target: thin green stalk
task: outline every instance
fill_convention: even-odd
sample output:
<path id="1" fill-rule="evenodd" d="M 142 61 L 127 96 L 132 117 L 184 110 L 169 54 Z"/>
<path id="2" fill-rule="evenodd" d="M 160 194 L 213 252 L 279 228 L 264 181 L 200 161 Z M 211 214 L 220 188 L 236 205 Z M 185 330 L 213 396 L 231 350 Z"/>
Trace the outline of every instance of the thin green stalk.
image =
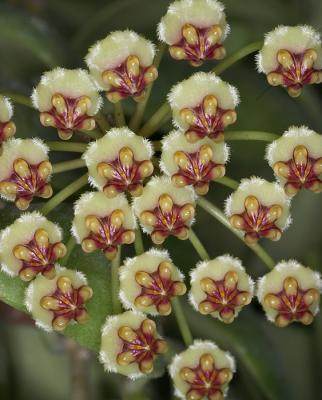
<path id="1" fill-rule="evenodd" d="M 76 169 L 83 168 L 86 166 L 85 161 L 82 159 L 74 159 L 76 160 L 71 160 L 58 163 L 54 164 L 53 167 L 53 174 L 61 173 L 67 171 Z"/>
<path id="2" fill-rule="evenodd" d="M 171 119 L 171 109 L 168 103 L 166 102 L 158 108 L 158 109 L 139 131 L 139 134 L 142 136 L 148 137 L 157 131 L 160 127 Z M 223 72 L 235 63 L 252 53 L 258 50 L 262 47 L 262 42 L 254 42 L 244 47 L 222 61 L 212 70 L 218 75 Z"/>
<path id="3" fill-rule="evenodd" d="M 2 94 L 5 96 L 9 97 L 14 103 L 17 103 L 28 107 L 33 108 L 32 102 L 30 98 L 30 97 L 23 95 L 15 93 L 9 92 L 3 92 Z"/>
<path id="4" fill-rule="evenodd" d="M 46 142 L 46 144 L 49 148 L 52 151 L 71 152 L 82 153 L 87 149 L 88 145 L 84 143 L 73 142 L 55 141 L 48 141 L 50 142 Z"/>
<path id="5" fill-rule="evenodd" d="M 111 264 L 111 282 L 112 302 L 113 314 L 118 314 L 122 312 L 122 306 L 120 302 L 119 295 L 119 271 L 121 256 L 121 246 L 119 246 L 119 248 L 115 257 L 112 261 Z"/>
<path id="6" fill-rule="evenodd" d="M 136 231 L 135 236 L 135 240 L 134 245 L 136 254 L 139 255 L 143 253 L 144 252 L 144 248 L 142 236 L 140 228 L 139 227 Z"/>
<path id="7" fill-rule="evenodd" d="M 159 107 L 159 108 L 152 116 L 143 126 L 139 131 L 139 135 L 147 137 L 151 136 L 154 133 L 164 124 L 171 119 L 171 110 L 170 105 L 166 102 Z"/>
<path id="8" fill-rule="evenodd" d="M 146 109 L 154 82 L 152 82 L 147 89 L 146 94 L 143 100 L 138 103 L 130 121 L 129 126 L 131 130 L 136 131 L 137 131 L 140 125 Z M 157 68 L 159 67 L 162 57 L 166 48 L 166 44 L 162 42 L 158 44 L 157 50 L 154 61 L 153 60 L 153 65 Z"/>
<path id="9" fill-rule="evenodd" d="M 47 215 L 50 212 L 67 198 L 74 194 L 76 192 L 83 187 L 87 185 L 88 181 L 88 175 L 86 172 L 86 174 L 82 176 L 67 186 L 50 199 L 40 210 L 40 211 L 43 215 Z"/>
<path id="10" fill-rule="evenodd" d="M 96 122 L 103 134 L 107 133 L 105 132 L 111 129 L 111 126 L 107 120 L 105 116 L 102 112 L 98 112 L 95 117 Z"/>
<path id="11" fill-rule="evenodd" d="M 231 178 L 225 176 L 221 178 L 216 180 L 215 182 L 219 183 L 234 190 L 239 186 L 239 183 L 235 180 Z"/>
<path id="12" fill-rule="evenodd" d="M 193 337 L 191 332 L 180 302 L 180 301 L 178 297 L 174 297 L 171 301 L 172 306 L 177 323 L 182 337 L 184 342 L 185 346 L 190 346 L 193 342 Z"/>
<path id="13" fill-rule="evenodd" d="M 123 110 L 122 102 L 120 101 L 116 102 L 118 103 L 114 103 L 114 113 L 115 123 L 117 127 L 121 127 L 126 125 L 126 122 Z"/>
<path id="14" fill-rule="evenodd" d="M 245 46 L 226 58 L 222 61 L 215 67 L 213 68 L 212 72 L 214 72 L 218 75 L 222 73 L 230 67 L 242 59 L 255 52 L 261 49 L 264 42 L 260 41 L 256 41 L 249 44 Z"/>
<path id="15" fill-rule="evenodd" d="M 100 131 L 93 129 L 95 130 L 79 130 L 79 132 L 80 132 L 88 137 L 92 138 L 93 139 L 98 139 L 102 137 L 103 135 Z"/>
<path id="16" fill-rule="evenodd" d="M 280 136 L 276 134 L 267 132 L 257 131 L 230 131 L 225 133 L 225 140 L 228 141 L 260 141 L 270 142 L 279 138 Z"/>
<path id="17" fill-rule="evenodd" d="M 76 245 L 76 240 L 73 235 L 71 235 L 66 245 L 67 250 L 66 254 L 62 259 L 60 262 L 62 265 L 66 265 L 70 256 Z"/>
<path id="18" fill-rule="evenodd" d="M 209 255 L 207 251 L 198 237 L 192 229 L 190 229 L 189 234 L 189 239 L 194 248 L 202 260 L 208 260 L 210 259 Z"/>
<path id="19" fill-rule="evenodd" d="M 197 202 L 198 205 L 215 218 L 227 228 L 235 235 L 241 240 L 261 259 L 266 266 L 270 269 L 274 268 L 276 262 L 272 258 L 261 246 L 257 244 L 253 245 L 247 245 L 243 239 L 243 235 L 232 227 L 222 211 L 206 199 L 201 197 L 200 197 Z"/>

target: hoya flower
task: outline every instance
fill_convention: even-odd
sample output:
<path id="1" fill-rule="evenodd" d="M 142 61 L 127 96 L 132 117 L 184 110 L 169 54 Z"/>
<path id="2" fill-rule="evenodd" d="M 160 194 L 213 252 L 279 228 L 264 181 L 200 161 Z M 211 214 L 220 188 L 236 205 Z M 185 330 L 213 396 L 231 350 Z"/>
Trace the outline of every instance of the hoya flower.
<path id="1" fill-rule="evenodd" d="M 101 90 L 106 91 L 106 95 L 109 101 L 115 103 L 127 97 L 133 97 L 137 102 L 144 98 L 146 91 L 146 87 L 157 78 L 158 74 L 157 68 L 152 64 L 155 54 L 155 48 L 154 44 L 143 37 L 134 32 L 129 30 L 113 32 L 90 48 L 85 60 L 92 76 L 93 76 Z"/>
<path id="2" fill-rule="evenodd" d="M 41 274 L 46 278 L 51 279 L 55 277 L 55 262 L 66 254 L 66 248 L 62 241 L 62 232 L 59 226 L 53 223 L 37 212 L 33 212 L 24 214 L 0 233 L 0 260 L 3 271 L 11 276 L 18 276 L 25 281 L 31 281 L 37 274 Z"/>
<path id="3" fill-rule="evenodd" d="M 322 286 L 321 276 L 316 272 L 294 260 L 279 262 L 273 270 L 260 279 L 258 283 L 257 297 L 263 308 L 269 321 L 274 322 L 279 327 L 285 327 L 294 322 L 300 322 L 305 325 L 311 324 L 315 315 L 319 312 L 320 294 Z"/>
<path id="4" fill-rule="evenodd" d="M 162 150 L 160 166 L 161 170 L 167 175 L 171 177 L 172 184 L 177 187 L 183 187 L 188 185 L 192 185 L 198 195 L 203 195 L 207 193 L 209 189 L 209 182 L 225 176 L 225 165 L 229 156 L 229 147 L 222 142 L 214 145 L 213 141 L 207 138 L 202 139 L 194 143 L 187 142 L 184 133 L 180 131 L 173 131 L 162 140 Z"/>
<path id="5" fill-rule="evenodd" d="M 290 202 L 283 189 L 276 183 L 272 183 L 257 177 L 253 177 L 249 179 L 243 179 L 235 192 L 226 200 L 225 212 L 233 228 L 244 231 L 244 238 L 247 244 L 254 244 L 262 237 L 275 241 L 279 240 L 283 231 L 290 225 L 291 219 L 289 214 Z"/>
<path id="6" fill-rule="evenodd" d="M 7 140 L 14 135 L 16 131 L 16 127 L 15 123 L 11 121 L 11 119 L 13 115 L 13 109 L 12 105 L 10 101 L 7 97 L 0 95 L 0 150 L 1 152 L 2 143 Z"/>
<path id="7" fill-rule="evenodd" d="M 189 295 L 191 303 L 196 310 L 205 315 L 209 314 L 217 318 L 226 323 L 232 323 L 244 306 L 249 304 L 253 296 L 254 288 L 254 283 L 243 267 L 240 260 L 229 255 L 223 255 L 209 261 L 204 261 L 197 264 L 196 268 L 191 271 L 191 290 Z"/>
<path id="8" fill-rule="evenodd" d="M 168 98 L 173 114 L 173 123 L 181 130 L 183 130 L 188 141 L 193 143 L 207 136 L 216 142 L 221 142 L 224 138 L 224 131 L 227 126 L 232 124 L 237 120 L 237 115 L 235 109 L 239 102 L 239 95 L 236 88 L 223 81 L 213 73 L 198 72 L 194 74 L 189 78 L 174 85 L 169 94 Z"/>
<path id="9" fill-rule="evenodd" d="M 19 209 L 24 210 L 28 208 L 30 203 L 34 197 L 48 198 L 52 196 L 53 191 L 51 186 L 48 182 L 50 178 L 52 170 L 52 166 L 48 159 L 48 147 L 39 139 L 11 139 L 3 144 L 3 152 L 0 158 L 0 193 L 1 197 L 9 201 L 13 201 Z"/>
<path id="10" fill-rule="evenodd" d="M 124 195 L 119 195 L 112 199 L 108 199 L 102 192 L 86 192 L 76 202 L 74 206 L 74 218 L 72 226 L 72 233 L 77 241 L 81 245 L 84 252 L 89 253 L 98 249 L 103 251 L 108 259 L 113 259 L 117 252 L 118 246 L 122 244 L 129 244 L 134 242 L 135 236 L 136 221 L 131 208 L 128 203 Z"/>
<path id="11" fill-rule="evenodd" d="M 88 286 L 86 277 L 81 273 L 77 271 L 64 268 L 56 265 L 57 270 L 57 274 L 55 278 L 51 280 L 46 279 L 39 275 L 27 288 L 25 300 L 25 305 L 35 321 L 37 326 L 49 332 L 53 331 L 61 331 L 65 329 L 69 322 L 83 324 L 88 321 L 89 315 L 84 304 L 94 295 L 92 289 Z"/>
<path id="12" fill-rule="evenodd" d="M 59 137 L 65 141 L 71 138 L 75 130 L 91 130 L 95 128 L 95 121 L 94 117 L 101 107 L 102 100 L 98 93 L 95 83 L 86 70 L 80 69 L 74 69 L 54 68 L 56 69 L 44 73 L 41 78 L 40 82 L 34 90 L 32 96 L 32 100 L 34 107 L 40 111 L 40 121 L 42 125 L 57 128 Z"/>
<path id="13" fill-rule="evenodd" d="M 186 292 L 186 287 L 184 283 L 184 277 L 177 267 L 173 264 L 167 251 L 163 250 L 152 249 L 136 257 L 127 259 L 119 271 L 120 277 L 120 297 L 124 307 L 127 309 L 132 309 L 153 315 L 169 315 L 171 312 L 171 298 L 182 295 Z"/>
<path id="14" fill-rule="evenodd" d="M 294 196 L 301 188 L 305 188 L 313 192 L 318 193 L 322 191 L 322 183 L 321 179 L 322 169 L 322 135 L 321 135 L 303 126 L 301 127 L 292 127 L 283 134 L 283 136 L 271 143 L 267 148 L 266 157 L 281 185 L 283 185 L 287 196 Z"/>
<path id="15" fill-rule="evenodd" d="M 195 340 L 193 344 L 189 346 L 186 350 L 174 357 L 169 368 L 170 375 L 174 383 L 176 396 L 184 400 L 199 400 L 203 399 L 212 400 L 222 400 L 227 393 L 228 389 L 228 385 L 232 378 L 235 371 L 235 360 L 229 353 L 222 350 L 212 342 L 208 341 Z"/>
<path id="16" fill-rule="evenodd" d="M 189 234 L 189 228 L 194 221 L 195 207 L 195 196 L 192 188 L 177 188 L 173 186 L 169 178 L 164 177 L 153 177 L 144 188 L 142 195 L 134 199 L 133 205 L 135 214 L 139 218 L 142 228 L 146 233 L 151 235 L 152 241 L 156 244 L 161 244 L 169 235 L 173 235 L 182 240 L 187 239 Z"/>
<path id="17" fill-rule="evenodd" d="M 199 66 L 206 60 L 212 59 L 219 60 L 225 57 L 226 53 L 223 43 L 229 31 L 229 26 L 226 21 L 223 4 L 216 0 L 179 0 L 170 4 L 166 15 L 162 18 L 158 28 L 158 32 L 160 40 L 168 44 L 170 53 L 173 58 L 179 60 L 188 60 L 194 66 Z"/>
<path id="18" fill-rule="evenodd" d="M 83 156 L 89 171 L 90 181 L 94 187 L 103 191 L 109 197 L 113 197 L 122 192 L 129 191 L 132 196 L 137 196 L 141 194 L 143 189 L 143 180 L 153 173 L 153 166 L 151 159 L 153 152 L 152 146 L 148 140 L 136 135 L 125 126 L 124 128 L 113 128 L 102 138 L 90 144 Z"/>
<path id="19" fill-rule="evenodd" d="M 266 34 L 264 44 L 257 56 L 257 67 L 259 72 L 265 73 L 269 84 L 273 86 L 282 86 L 286 88 L 290 96 L 295 97 L 300 95 L 304 85 L 319 83 L 322 81 L 322 51 L 320 34 L 311 27 L 306 25 L 300 25 L 298 26 L 279 26 L 272 31 Z"/>
<path id="20" fill-rule="evenodd" d="M 108 372 L 116 372 L 127 376 L 133 379 L 149 374 L 153 371 L 153 367 L 154 359 L 160 354 L 167 352 L 168 348 L 167 343 L 161 338 L 157 332 L 155 322 L 149 319 L 142 313 L 132 311 L 128 311 L 121 314 L 108 317 L 105 324 L 102 329 L 102 335 L 100 355 L 100 360 Z"/>

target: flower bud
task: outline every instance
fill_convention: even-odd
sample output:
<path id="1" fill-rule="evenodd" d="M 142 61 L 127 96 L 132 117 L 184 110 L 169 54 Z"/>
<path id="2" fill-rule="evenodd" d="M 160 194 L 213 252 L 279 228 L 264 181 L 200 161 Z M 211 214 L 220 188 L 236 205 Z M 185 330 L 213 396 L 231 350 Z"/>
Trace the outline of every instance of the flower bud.
<path id="1" fill-rule="evenodd" d="M 1 153 L 2 143 L 4 142 L 14 135 L 16 131 L 16 127 L 15 123 L 11 121 L 11 119 L 13 115 L 13 108 L 11 102 L 7 97 L 0 95 L 0 151 Z"/>
<path id="2" fill-rule="evenodd" d="M 174 357 L 169 368 L 170 375 L 174 383 L 176 396 L 184 400 L 204 399 L 215 400 L 222 400 L 227 393 L 228 389 L 228 385 L 232 378 L 235 371 L 235 360 L 229 353 L 222 350 L 212 342 L 208 341 L 195 340 L 193 344 L 189 346 L 186 350 Z"/>
<path id="3" fill-rule="evenodd" d="M 51 164 L 48 159 L 48 147 L 39 139 L 11 139 L 3 144 L 3 152 L 0 158 L 0 193 L 1 197 L 9 201 L 14 201 L 16 205 L 19 209 L 24 210 L 28 208 L 30 203 L 34 197 L 49 198 L 52 194 L 51 184 L 47 183 L 50 179 L 52 168 Z"/>
<path id="4" fill-rule="evenodd" d="M 100 360 L 108 372 L 116 372 L 134 379 L 150 374 L 153 370 L 153 362 L 158 355 L 167 352 L 167 343 L 161 338 L 157 332 L 155 323 L 140 312 L 128 311 L 121 314 L 108 317 L 105 324 L 102 329 L 102 336 L 100 356 Z"/>
<path id="5" fill-rule="evenodd" d="M 129 30 L 113 32 L 90 48 L 85 60 L 92 76 L 93 76 L 101 90 L 106 91 L 106 95 L 109 101 L 115 103 L 127 97 L 133 97 L 137 102 L 145 97 L 146 87 L 157 78 L 158 74 L 156 67 L 152 64 L 155 53 L 155 49 L 154 44 L 143 37 L 134 32 Z"/>
<path id="6" fill-rule="evenodd" d="M 65 329 L 69 322 L 83 324 L 87 322 L 89 318 L 88 312 L 85 307 L 85 303 L 92 297 L 93 293 L 92 289 L 87 285 L 87 281 L 84 275 L 77 271 L 64 268 L 56 264 L 57 273 L 56 277 L 50 281 L 39 275 L 27 288 L 25 300 L 25 305 L 35 321 L 37 326 L 49 332 L 53 331 L 61 331 Z"/>
<path id="7" fill-rule="evenodd" d="M 86 192 L 76 202 L 74 206 L 74 218 L 72 228 L 72 233 L 79 244 L 81 244 L 83 250 L 87 253 L 92 252 L 98 249 L 103 251 L 108 259 L 113 259 L 116 255 L 118 246 L 122 244 L 129 244 L 134 242 L 135 236 L 136 221 L 131 208 L 128 203 L 124 195 L 119 195 L 112 199 L 108 199 L 102 192 Z"/>
<path id="8" fill-rule="evenodd" d="M 216 142 L 221 142 L 224 138 L 224 131 L 227 126 L 232 124 L 237 120 L 237 115 L 235 109 L 239 102 L 239 95 L 236 88 L 223 81 L 213 73 L 198 72 L 194 74 L 189 78 L 174 85 L 169 94 L 168 98 L 173 114 L 173 122 L 179 129 L 184 131 L 187 140 L 192 143 L 197 141 L 207 136 Z"/>
<path id="9" fill-rule="evenodd" d="M 55 278 L 55 262 L 66 254 L 66 248 L 62 242 L 62 232 L 59 226 L 53 223 L 37 212 L 33 212 L 24 214 L 0 233 L 0 258 L 2 270 L 10 276 L 19 276 L 22 280 L 27 281 L 32 280 L 38 273 L 49 279 Z"/>
<path id="10" fill-rule="evenodd" d="M 299 25 L 297 26 L 279 26 L 265 36 L 264 46 L 257 56 L 257 67 L 259 72 L 265 73 L 269 84 L 273 86 L 281 85 L 287 89 L 290 96 L 295 97 L 300 95 L 304 85 L 319 83 L 322 81 L 322 54 L 321 39 L 319 33 L 309 26 L 305 25 Z"/>
<path id="11" fill-rule="evenodd" d="M 322 135 L 321 135 L 303 126 L 301 127 L 292 127 L 284 133 L 282 137 L 272 142 L 267 148 L 266 157 L 276 176 L 288 196 L 294 196 L 301 188 L 305 188 L 315 193 L 320 193 L 322 190 L 322 183 L 321 179 L 322 171 Z"/>
<path id="12" fill-rule="evenodd" d="M 256 177 L 248 179 L 243 179 L 237 189 L 226 201 L 225 212 L 233 228 L 243 231 L 246 243 L 250 245 L 255 243 L 262 237 L 275 241 L 279 240 L 283 231 L 288 227 L 291 222 L 289 214 L 290 201 L 282 188 L 276 183 L 272 183 Z"/>
<path id="13" fill-rule="evenodd" d="M 75 69 L 71 70 L 62 68 L 56 68 L 43 74 L 41 78 L 40 82 L 34 90 L 32 96 L 32 100 L 34 107 L 40 111 L 40 121 L 42 125 L 57 128 L 59 137 L 63 140 L 67 140 L 71 138 L 75 130 L 91 130 L 95 128 L 95 120 L 93 117 L 99 110 L 102 104 L 102 100 L 98 93 L 97 87 L 87 71 L 80 69 Z"/>
<path id="14" fill-rule="evenodd" d="M 198 195 L 203 195 L 207 193 L 209 188 L 209 182 L 220 178 L 225 175 L 225 165 L 229 156 L 229 147 L 223 142 L 214 145 L 213 141 L 207 138 L 202 139 L 194 143 L 190 143 L 186 140 L 183 132 L 179 131 L 173 131 L 162 140 L 162 151 L 160 165 L 161 170 L 167 175 L 171 177 L 172 184 L 177 187 L 192 185 Z"/>
<path id="15" fill-rule="evenodd" d="M 214 317 L 228 324 L 233 322 L 242 308 L 250 303 L 253 296 L 254 288 L 254 283 L 243 267 L 240 260 L 229 255 L 222 255 L 213 260 L 200 262 L 191 272 L 191 289 L 189 296 L 191 303 L 196 310 L 205 315 L 209 314 Z"/>
<path id="16" fill-rule="evenodd" d="M 153 173 L 153 166 L 151 159 L 153 152 L 152 146 L 148 140 L 136 135 L 126 127 L 122 128 L 113 128 L 102 138 L 90 144 L 83 157 L 89 170 L 90 179 L 92 184 L 98 189 L 103 191 L 109 197 L 113 197 L 122 192 L 129 191 L 132 196 L 137 196 L 141 194 L 143 189 L 143 180 Z"/>
<path id="17" fill-rule="evenodd" d="M 166 14 L 161 20 L 158 27 L 158 32 L 160 40 L 168 44 L 170 54 L 174 59 L 181 60 L 188 60 L 192 66 L 199 66 L 206 60 L 212 59 L 219 60 L 225 57 L 226 52 L 222 44 L 226 37 L 229 31 L 229 26 L 226 21 L 223 4 L 216 0 L 179 0 L 170 4 Z"/>
<path id="18" fill-rule="evenodd" d="M 279 327 L 285 327 L 294 322 L 300 322 L 305 325 L 311 324 L 315 315 L 319 312 L 320 295 L 322 284 L 320 274 L 307 267 L 305 267 L 295 260 L 290 260 L 278 263 L 273 270 L 260 279 L 258 283 L 257 296 L 264 310 L 269 321 L 273 322 Z"/>
<path id="19" fill-rule="evenodd" d="M 189 234 L 189 228 L 194 221 L 195 207 L 195 196 L 192 188 L 177 188 L 173 186 L 169 178 L 164 177 L 153 177 L 144 188 L 141 196 L 134 199 L 133 206 L 135 214 L 139 219 L 144 232 L 151 235 L 152 241 L 156 244 L 161 244 L 169 235 L 173 235 L 182 240 L 187 239 Z"/>
<path id="20" fill-rule="evenodd" d="M 168 252 L 164 250 L 150 249 L 150 250 L 136 257 L 127 259 L 119 271 L 120 277 L 120 298 L 123 304 L 126 309 L 131 309 L 153 315 L 169 315 L 171 312 L 171 298 L 176 296 L 183 295 L 186 291 L 186 287 L 184 283 L 184 277 L 177 267 L 173 264 L 169 256 Z"/>

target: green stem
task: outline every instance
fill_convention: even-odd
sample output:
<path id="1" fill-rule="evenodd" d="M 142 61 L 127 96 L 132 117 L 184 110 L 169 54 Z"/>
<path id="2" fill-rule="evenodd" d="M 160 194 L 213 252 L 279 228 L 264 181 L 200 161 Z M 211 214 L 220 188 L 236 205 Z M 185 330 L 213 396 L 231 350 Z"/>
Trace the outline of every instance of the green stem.
<path id="1" fill-rule="evenodd" d="M 15 103 L 17 103 L 23 105 L 27 107 L 33 108 L 32 102 L 30 98 L 30 97 L 23 95 L 10 92 L 4 92 L 3 95 L 8 97 Z"/>
<path id="2" fill-rule="evenodd" d="M 76 160 L 71 160 L 58 163 L 54 164 L 53 167 L 53 174 L 61 173 L 67 171 L 82 168 L 86 166 L 85 161 L 82 159 L 74 159 Z"/>
<path id="3" fill-rule="evenodd" d="M 274 268 L 275 262 L 271 257 L 261 246 L 257 244 L 253 245 L 247 245 L 243 239 L 243 235 L 232 227 L 222 211 L 206 199 L 200 197 L 198 200 L 198 205 L 215 218 L 227 228 L 235 235 L 241 240 L 261 259 L 266 266 L 270 269 Z"/>
<path id="4" fill-rule="evenodd" d="M 103 135 L 100 131 L 93 129 L 95 130 L 79 130 L 80 132 L 88 137 L 92 138 L 93 139 L 98 139 L 102 137 Z"/>
<path id="5" fill-rule="evenodd" d="M 46 144 L 49 148 L 51 151 L 55 151 L 70 152 L 82 153 L 87 149 L 88 145 L 84 143 L 71 142 L 55 141 L 48 141 L 50 142 L 46 142 Z"/>
<path id="6" fill-rule="evenodd" d="M 98 112 L 95 117 L 96 122 L 103 134 L 107 133 L 105 132 L 111 129 L 111 127 L 105 116 L 102 112 Z"/>
<path id="7" fill-rule="evenodd" d="M 47 215 L 50 212 L 56 207 L 64 201 L 64 200 L 72 195 L 86 185 L 87 185 L 88 181 L 88 175 L 86 172 L 86 174 L 82 176 L 67 186 L 50 199 L 40 210 L 40 211 L 43 215 Z"/>
<path id="8" fill-rule="evenodd" d="M 133 114 L 129 124 L 130 129 L 134 131 L 137 131 L 140 125 L 146 109 L 154 82 L 152 82 L 147 89 L 144 99 L 137 104 L 134 114 Z M 158 44 L 157 50 L 154 61 L 153 60 L 153 65 L 157 68 L 159 67 L 162 57 L 166 48 L 166 44 L 162 42 Z"/>
<path id="9" fill-rule="evenodd" d="M 66 254 L 62 259 L 60 262 L 62 265 L 66 265 L 70 256 L 76 245 L 76 241 L 73 235 L 71 235 L 66 245 L 67 250 Z"/>
<path id="10" fill-rule="evenodd" d="M 143 253 L 144 252 L 144 248 L 142 236 L 140 228 L 139 227 L 136 231 L 135 236 L 135 240 L 134 245 L 136 254 L 139 255 Z"/>
<path id="11" fill-rule="evenodd" d="M 117 127 L 121 127 L 126 125 L 126 122 L 123 110 L 122 102 L 120 101 L 116 102 L 118 103 L 114 103 L 114 113 L 115 123 Z"/>
<path id="12" fill-rule="evenodd" d="M 190 227 L 189 235 L 189 239 L 191 243 L 202 260 L 208 260 L 210 259 L 209 255 L 207 251 L 198 237 L 192 229 Z"/>
<path id="13" fill-rule="evenodd" d="M 111 282 L 112 302 L 113 314 L 118 314 L 122 312 L 122 306 L 119 299 L 119 271 L 121 256 L 121 246 L 119 246 L 119 248 L 115 257 L 112 261 L 111 264 Z"/>
<path id="14" fill-rule="evenodd" d="M 213 68 L 212 72 L 216 73 L 218 75 L 222 73 L 230 67 L 242 59 L 255 52 L 261 49 L 264 42 L 260 41 L 256 41 L 249 44 L 245 46 L 226 58 L 222 61 L 215 67 Z"/>
<path id="15" fill-rule="evenodd" d="M 241 141 L 248 140 L 261 141 L 270 142 L 279 138 L 280 136 L 276 134 L 267 132 L 257 131 L 230 131 L 225 133 L 225 140 L 228 141 Z"/>
<path id="16" fill-rule="evenodd" d="M 177 323 L 182 337 L 185 345 L 188 347 L 189 346 L 193 343 L 193 337 L 191 332 L 180 302 L 179 298 L 178 297 L 174 297 L 171 301 L 172 306 Z"/>
<path id="17" fill-rule="evenodd" d="M 234 190 L 236 190 L 239 185 L 239 183 L 235 180 L 231 178 L 225 176 L 219 179 L 216 179 L 215 182 L 219 183 Z"/>

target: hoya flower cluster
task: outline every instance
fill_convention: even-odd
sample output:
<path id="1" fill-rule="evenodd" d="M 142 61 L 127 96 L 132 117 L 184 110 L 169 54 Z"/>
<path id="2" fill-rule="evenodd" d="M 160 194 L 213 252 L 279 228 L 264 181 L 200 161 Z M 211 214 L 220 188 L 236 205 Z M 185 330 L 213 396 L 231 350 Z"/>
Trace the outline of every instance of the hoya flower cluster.
<path id="1" fill-rule="evenodd" d="M 98 140 L 90 141 L 82 157 L 88 171 L 88 182 L 96 191 L 82 193 L 75 202 L 71 233 L 84 253 L 101 252 L 112 262 L 112 279 L 119 278 L 115 294 L 125 311 L 107 317 L 101 331 L 100 359 L 107 371 L 120 373 L 133 379 L 151 374 L 171 342 L 161 337 L 153 317 L 178 314 L 179 296 L 184 296 L 189 286 L 189 299 L 193 309 L 203 315 L 208 315 L 230 325 L 255 296 L 261 304 L 268 319 L 279 327 L 285 327 L 294 322 L 310 325 L 318 311 L 322 281 L 318 273 L 294 260 L 281 261 L 255 284 L 240 259 L 228 254 L 209 259 L 205 256 L 191 269 L 189 285 L 180 269 L 162 246 L 169 236 L 190 241 L 198 249 L 191 227 L 195 221 L 198 196 L 207 194 L 211 182 L 224 177 L 230 149 L 225 142 L 225 130 L 237 121 L 238 90 L 212 72 L 198 72 L 173 86 L 167 97 L 175 128 L 161 139 L 161 154 L 155 153 L 151 142 L 137 128 L 133 130 L 99 113 L 103 102 L 99 92 L 104 91 L 109 102 L 116 103 L 129 97 L 142 102 L 158 75 L 155 45 L 131 30 L 112 32 L 92 46 L 84 59 L 89 70 L 56 68 L 43 74 L 32 95 L 33 106 L 40 111 L 40 124 L 57 129 L 60 138 L 66 140 L 79 131 L 85 133 L 98 127 L 101 131 L 93 133 Z M 2 271 L 27 282 L 25 304 L 38 326 L 48 331 L 62 331 L 71 323 L 83 324 L 89 321 L 91 307 L 86 304 L 95 295 L 84 275 L 76 270 L 65 268 L 67 251 L 60 227 L 38 211 L 23 214 L 0 233 L 0 259 Z M 259 250 L 257 242 L 264 237 L 276 242 L 291 222 L 290 211 L 291 198 L 303 187 L 316 194 L 322 191 L 322 136 L 304 126 L 290 128 L 267 147 L 266 158 L 278 182 L 270 182 L 258 177 L 243 179 L 225 202 L 225 215 L 220 215 L 219 220 L 237 230 L 253 250 Z M 207 60 L 219 60 L 225 56 L 223 42 L 229 31 L 223 5 L 216 0 L 179 0 L 172 3 L 158 26 L 159 39 L 168 45 L 170 54 L 175 60 L 186 60 L 195 67 Z M 48 147 L 39 139 L 14 139 L 15 130 L 10 100 L 0 95 L 0 194 L 6 200 L 13 201 L 20 210 L 26 210 L 34 197 L 49 198 L 53 192 L 50 181 L 53 168 L 48 157 Z M 292 97 L 300 95 L 303 85 L 322 82 L 322 49 L 319 35 L 309 26 L 285 27 L 281 26 L 267 35 L 257 58 L 258 70 L 266 74 L 269 83 L 274 86 L 282 85 Z M 177 397 L 188 400 L 219 400 L 224 398 L 236 368 L 233 357 L 210 341 L 196 340 L 183 351 L 173 357 L 169 369 Z M 156 248 L 138 250 L 137 255 L 118 262 L 121 246 L 135 244 L 139 249 L 140 229 L 149 236 Z M 161 175 L 154 175 L 158 158 Z M 104 129 L 101 125 L 102 119 L 113 128 Z M 144 100 L 137 109 L 145 108 Z M 118 103 L 114 111 L 121 110 Z"/>

